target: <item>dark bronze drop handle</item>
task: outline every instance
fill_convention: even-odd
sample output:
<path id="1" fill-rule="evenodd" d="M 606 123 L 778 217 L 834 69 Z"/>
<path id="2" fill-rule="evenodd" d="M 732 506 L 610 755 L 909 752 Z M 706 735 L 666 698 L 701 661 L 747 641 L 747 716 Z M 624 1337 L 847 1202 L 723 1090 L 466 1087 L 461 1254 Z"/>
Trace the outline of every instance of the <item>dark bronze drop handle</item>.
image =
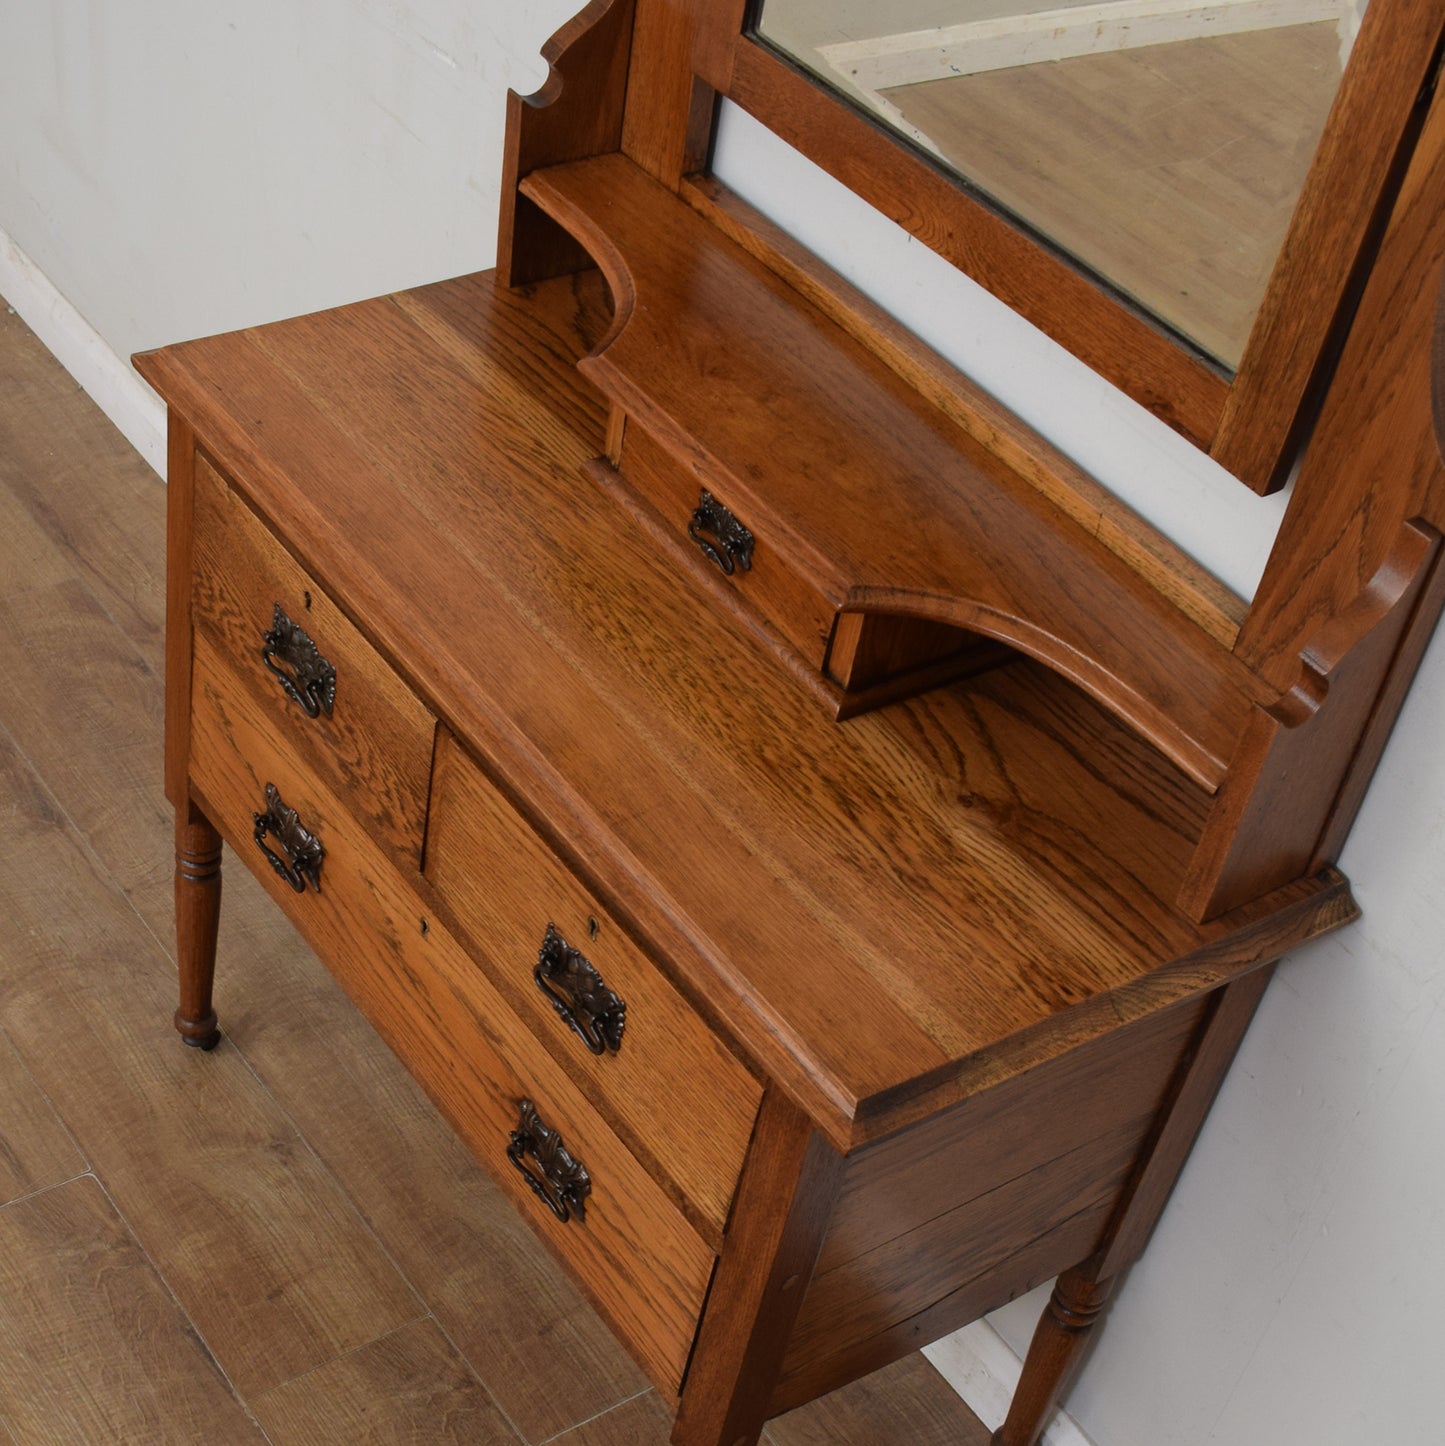
<path id="1" fill-rule="evenodd" d="M 592 1188 L 588 1171 L 565 1149 L 560 1135 L 541 1120 L 532 1101 L 525 1098 L 519 1102 L 518 1128 L 511 1133 L 507 1156 L 534 1192 L 547 1206 L 558 1220 L 565 1223 L 575 1214 L 579 1220 L 585 1219 L 585 1202 Z M 539 1170 L 532 1170 L 525 1161 L 528 1156 L 535 1160 Z"/>
<path id="2" fill-rule="evenodd" d="M 739 565 L 745 572 L 751 569 L 755 540 L 753 534 L 720 502 L 708 490 L 702 489 L 697 507 L 692 514 L 687 531 L 707 558 L 717 565 L 725 574 L 732 575 Z"/>
<path id="3" fill-rule="evenodd" d="M 275 603 L 271 629 L 264 634 L 261 658 L 267 668 L 278 680 L 284 691 L 313 719 L 323 712 L 330 717 L 334 705 L 336 689 L 335 667 L 323 658 L 309 634 L 287 616 L 280 604 Z"/>
<path id="4" fill-rule="evenodd" d="M 557 1013 L 594 1055 L 619 1051 L 626 1023 L 626 1004 L 604 981 L 593 965 L 575 948 L 568 944 L 549 922 L 534 972 L 534 979 L 541 991 L 548 997 Z"/>
<path id="5" fill-rule="evenodd" d="M 266 810 L 253 815 L 255 841 L 276 871 L 298 893 L 304 892 L 307 882 L 320 894 L 320 873 L 325 851 L 320 842 L 302 824 L 296 811 L 285 804 L 274 784 L 268 782 L 265 787 Z M 275 852 L 266 842 L 268 835 L 276 840 L 282 853 Z"/>

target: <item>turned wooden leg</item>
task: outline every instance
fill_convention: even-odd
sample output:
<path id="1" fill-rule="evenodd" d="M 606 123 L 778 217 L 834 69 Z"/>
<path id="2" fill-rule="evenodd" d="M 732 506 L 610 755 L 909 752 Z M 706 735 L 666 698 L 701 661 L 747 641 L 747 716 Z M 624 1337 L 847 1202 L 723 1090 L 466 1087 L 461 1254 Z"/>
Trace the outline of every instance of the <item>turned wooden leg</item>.
<path id="1" fill-rule="evenodd" d="M 1024 1364 L 1022 1375 L 1006 1420 L 992 1438 L 993 1446 L 1036 1446 L 1078 1368 L 1093 1327 L 1105 1308 L 1114 1284 L 1113 1278 L 1100 1282 L 1073 1270 L 1060 1274 L 1049 1303 L 1040 1318 Z"/>
<path id="2" fill-rule="evenodd" d="M 185 1045 L 205 1050 L 213 1049 L 220 1037 L 211 1000 L 221 901 L 221 837 L 202 815 L 193 808 L 177 813 L 176 836 L 175 901 L 179 981 L 179 1006 L 173 1019 Z"/>

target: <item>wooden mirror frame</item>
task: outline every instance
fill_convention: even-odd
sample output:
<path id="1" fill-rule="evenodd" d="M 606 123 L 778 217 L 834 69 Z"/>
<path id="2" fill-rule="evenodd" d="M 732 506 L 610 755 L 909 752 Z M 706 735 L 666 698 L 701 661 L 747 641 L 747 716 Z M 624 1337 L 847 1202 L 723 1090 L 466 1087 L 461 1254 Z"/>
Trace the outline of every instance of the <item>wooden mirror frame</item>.
<path id="1" fill-rule="evenodd" d="M 1436 76 L 1445 12 L 1435 0 L 1372 0 L 1239 366 L 1233 375 L 1082 267 L 964 188 L 951 175 L 747 31 L 758 0 L 640 0 L 639 40 L 651 29 L 662 54 L 675 55 L 684 31 L 691 30 L 694 88 L 688 97 L 685 168 L 702 169 L 713 127 L 713 97 L 724 96 L 980 284 L 1260 493 L 1282 486 L 1318 397 L 1415 138 Z"/>

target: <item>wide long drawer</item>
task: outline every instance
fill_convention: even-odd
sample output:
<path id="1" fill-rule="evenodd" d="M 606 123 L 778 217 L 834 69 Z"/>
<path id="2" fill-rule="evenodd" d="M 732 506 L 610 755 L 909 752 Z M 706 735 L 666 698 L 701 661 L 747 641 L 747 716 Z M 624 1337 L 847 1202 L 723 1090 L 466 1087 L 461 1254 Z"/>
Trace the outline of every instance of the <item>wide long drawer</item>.
<path id="1" fill-rule="evenodd" d="M 398 860 L 419 862 L 435 727 L 431 715 L 309 574 L 279 545 L 241 497 L 201 455 L 196 458 L 194 616 L 197 632 L 224 655 L 262 711 L 292 741 L 314 771 L 344 796 Z"/>
<path id="2" fill-rule="evenodd" d="M 425 871 L 514 1006 L 573 1079 L 601 1106 L 653 1173 L 670 1182 L 700 1228 L 718 1246 L 761 1100 L 762 1087 L 613 918 L 504 799 L 476 764 L 444 730 L 438 744 Z"/>
<path id="3" fill-rule="evenodd" d="M 205 637 L 198 638 L 193 686 L 192 785 L 212 819 L 553 1251 L 564 1261 L 661 1388 L 678 1391 L 713 1267 L 714 1253 L 508 1006 L 456 939 L 437 921 L 358 821 L 275 728 Z M 265 811 L 268 784 L 323 851 L 313 879 L 299 871 L 299 890 L 272 867 L 260 844 L 286 859 L 284 841 L 268 826 L 257 844 L 254 816 Z M 584 1194 L 574 1166 L 586 1173 Z"/>

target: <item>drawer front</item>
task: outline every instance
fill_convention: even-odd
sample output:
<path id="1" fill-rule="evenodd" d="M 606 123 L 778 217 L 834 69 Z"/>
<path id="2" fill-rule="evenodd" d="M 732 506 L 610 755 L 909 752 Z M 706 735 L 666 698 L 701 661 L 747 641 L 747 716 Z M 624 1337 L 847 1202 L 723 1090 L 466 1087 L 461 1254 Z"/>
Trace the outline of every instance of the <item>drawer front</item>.
<path id="1" fill-rule="evenodd" d="M 762 519 L 743 514 L 736 517 L 755 538 L 749 567 L 735 563 L 730 574 L 707 557 L 700 542 L 719 553 L 718 534 L 711 529 L 690 526 L 699 507 L 701 487 L 696 477 L 680 465 L 634 420 L 627 421 L 619 470 L 626 481 L 652 504 L 673 531 L 695 555 L 698 567 L 710 576 L 727 578 L 740 602 L 755 613 L 816 669 L 823 668 L 838 606 L 842 599 L 841 584 L 830 584 L 799 565 L 762 530 Z M 729 507 L 730 499 L 721 495 L 715 500 Z"/>
<path id="2" fill-rule="evenodd" d="M 567 1265 L 658 1385 L 677 1392 L 714 1262 L 713 1253 L 489 983 L 454 937 L 434 917 L 329 789 L 320 782 L 203 643 L 193 685 L 192 783 L 228 842 L 247 863 L 550 1248 Z M 279 876 L 253 841 L 253 819 L 270 782 L 323 848 L 318 891 L 305 879 L 300 893 Z M 533 1189 L 508 1154 L 524 1100 L 532 1102 L 544 1128 L 532 1130 L 531 1149 L 519 1153 L 520 1165 L 565 1203 L 569 1219 L 562 1221 Z M 565 1200 L 566 1161 L 551 1153 L 546 1131 L 555 1131 L 568 1158 L 584 1168 L 590 1183 L 580 1216 Z"/>
<path id="3" fill-rule="evenodd" d="M 196 457 L 194 620 L 197 633 L 213 644 L 318 775 L 344 796 L 396 858 L 419 865 L 435 724 L 431 716 L 329 598 L 276 541 L 242 499 L 201 456 Z"/>
<path id="4" fill-rule="evenodd" d="M 657 1177 L 666 1180 L 709 1241 L 719 1243 L 761 1098 L 761 1087 L 603 908 L 505 801 L 474 762 L 443 730 L 439 745 L 425 871 L 517 1010 L 575 1081 L 596 1101 Z M 625 1025 L 618 1046 L 595 1054 L 562 1015 L 553 999 L 566 1006 L 572 990 L 553 979 L 560 940 L 583 957 L 573 972 L 591 971 L 625 1007 Z M 546 993 L 536 979 L 539 969 L 550 986 Z"/>

